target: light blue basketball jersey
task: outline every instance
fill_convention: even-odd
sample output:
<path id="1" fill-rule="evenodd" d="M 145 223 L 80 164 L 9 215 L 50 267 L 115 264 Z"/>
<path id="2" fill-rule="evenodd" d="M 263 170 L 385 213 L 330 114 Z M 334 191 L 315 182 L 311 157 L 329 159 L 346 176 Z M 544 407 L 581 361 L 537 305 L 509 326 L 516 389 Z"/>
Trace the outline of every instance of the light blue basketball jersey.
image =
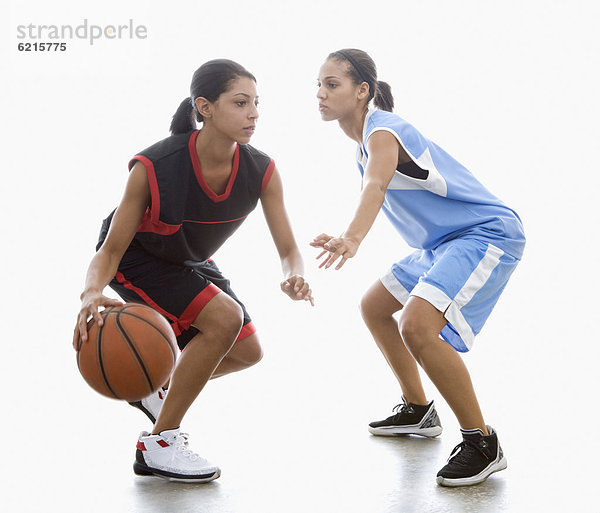
<path id="1" fill-rule="evenodd" d="M 483 240 L 490 243 L 516 258 L 521 258 L 525 244 L 525 239 L 522 224 L 518 215 L 484 187 L 469 171 L 441 148 L 426 138 L 410 124 L 395 114 L 377 109 L 370 109 L 365 119 L 362 144 L 358 147 L 357 156 L 359 170 L 363 176 L 368 162 L 366 143 L 370 135 L 377 131 L 387 131 L 394 135 L 411 159 L 424 171 L 418 178 L 396 171 L 387 189 L 382 209 L 396 229 L 410 246 L 420 249 L 434 249 L 449 240 L 460 238 Z"/>

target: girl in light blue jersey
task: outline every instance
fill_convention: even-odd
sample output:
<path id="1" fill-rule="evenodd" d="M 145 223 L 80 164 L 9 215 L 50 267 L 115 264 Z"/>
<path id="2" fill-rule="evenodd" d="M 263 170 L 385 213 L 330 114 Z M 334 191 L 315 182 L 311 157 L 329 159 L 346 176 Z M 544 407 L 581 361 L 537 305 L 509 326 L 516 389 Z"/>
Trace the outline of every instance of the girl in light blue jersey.
<path id="1" fill-rule="evenodd" d="M 361 302 L 361 311 L 365 322 L 399 382 L 403 396 L 393 415 L 369 425 L 370 432 L 376 435 L 414 434 L 437 437 L 443 429 L 433 403 L 426 398 L 417 365 L 422 367 L 454 412 L 460 424 L 463 438 L 437 476 L 438 485 L 461 486 L 479 483 L 495 472 L 506 468 L 507 463 L 494 429 L 485 423 L 467 370 L 459 354 L 470 349 L 521 257 L 526 242 L 519 216 L 484 187 L 467 169 L 400 117 L 392 113 L 393 99 L 389 85 L 378 81 L 374 61 L 362 50 L 346 49 L 331 53 L 320 70 L 318 82 L 319 110 L 324 121 L 336 120 L 346 135 L 357 142 L 357 161 L 363 185 L 355 216 L 341 236 L 318 235 L 310 245 L 323 249 L 318 258 L 324 257 L 319 267 L 340 269 L 357 251 L 381 208 L 397 231 L 416 251 L 394 264 L 366 293 Z M 392 316 L 402 309 L 399 324 Z"/>

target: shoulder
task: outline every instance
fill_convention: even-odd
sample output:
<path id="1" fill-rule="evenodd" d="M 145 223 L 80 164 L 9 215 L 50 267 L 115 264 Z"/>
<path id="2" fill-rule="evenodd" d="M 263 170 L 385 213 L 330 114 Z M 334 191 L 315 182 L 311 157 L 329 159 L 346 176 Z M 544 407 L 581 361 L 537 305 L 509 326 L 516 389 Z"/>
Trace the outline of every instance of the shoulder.
<path id="1" fill-rule="evenodd" d="M 421 154 L 427 146 L 428 141 L 415 127 L 401 117 L 393 113 L 376 109 L 370 116 L 365 127 L 364 136 L 365 145 L 369 139 L 374 133 L 382 131 L 388 132 L 393 135 L 405 150 L 410 154 L 417 156 Z"/>
<path id="2" fill-rule="evenodd" d="M 239 145 L 240 163 L 244 162 L 244 163 L 248 164 L 249 163 L 253 164 L 263 171 L 270 166 L 273 160 L 270 156 L 258 149 L 248 144 L 243 145 Z"/>
<path id="3" fill-rule="evenodd" d="M 144 157 L 154 163 L 171 156 L 184 151 L 188 151 L 188 144 L 193 131 L 191 131 L 186 133 L 173 135 L 163 139 L 155 143 L 136 154 L 130 162 L 130 170 L 136 160 L 142 160 L 137 157 Z"/>
<path id="4" fill-rule="evenodd" d="M 365 128 L 365 138 L 367 138 L 376 131 L 382 130 L 386 130 L 400 135 L 412 126 L 399 116 L 391 112 L 375 109 L 372 113 L 368 114 L 368 119 Z"/>

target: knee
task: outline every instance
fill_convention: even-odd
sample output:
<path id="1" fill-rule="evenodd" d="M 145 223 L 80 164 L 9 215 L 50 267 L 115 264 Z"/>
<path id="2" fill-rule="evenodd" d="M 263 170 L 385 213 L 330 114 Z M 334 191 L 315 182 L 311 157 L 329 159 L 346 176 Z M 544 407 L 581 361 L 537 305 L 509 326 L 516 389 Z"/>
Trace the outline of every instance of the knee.
<path id="1" fill-rule="evenodd" d="M 230 350 L 242 327 L 243 321 L 243 312 L 238 303 L 223 294 L 219 294 L 209 304 L 198 316 L 193 324 L 211 343 L 222 345 L 223 352 L 226 353 Z"/>
<path id="2" fill-rule="evenodd" d="M 428 340 L 430 330 L 417 316 L 402 316 L 399 323 L 399 328 L 401 337 L 406 347 L 415 359 L 419 361 L 421 353 Z"/>
<path id="3" fill-rule="evenodd" d="M 360 301 L 359 308 L 362 317 L 365 323 L 369 325 L 376 322 L 383 317 L 382 311 L 371 291 L 367 291 L 362 297 Z"/>
<path id="4" fill-rule="evenodd" d="M 223 305 L 219 312 L 218 329 L 229 338 L 233 338 L 233 341 L 237 337 L 243 325 L 243 312 L 240 306 L 236 302 L 232 300 Z"/>
<path id="5" fill-rule="evenodd" d="M 370 330 L 376 327 L 382 323 L 393 319 L 393 314 L 404 307 L 384 287 L 380 281 L 377 281 L 367 290 L 361 299 L 360 304 L 360 311 L 363 319 Z"/>

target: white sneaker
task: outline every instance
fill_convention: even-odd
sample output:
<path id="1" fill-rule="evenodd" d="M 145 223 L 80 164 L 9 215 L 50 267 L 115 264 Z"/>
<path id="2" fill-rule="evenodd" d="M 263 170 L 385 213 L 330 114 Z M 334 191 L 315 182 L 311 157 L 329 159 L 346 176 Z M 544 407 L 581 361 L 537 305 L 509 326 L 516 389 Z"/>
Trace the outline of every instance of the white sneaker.
<path id="1" fill-rule="evenodd" d="M 129 404 L 141 410 L 151 420 L 152 424 L 155 424 L 165 398 L 168 391 L 160 387 L 156 392 L 136 402 L 129 402 Z"/>
<path id="2" fill-rule="evenodd" d="M 172 481 L 178 481 L 195 483 L 206 482 L 216 479 L 221 475 L 219 468 L 189 449 L 187 441 L 189 435 L 182 433 L 177 429 L 163 431 L 158 435 L 152 435 L 147 432 L 142 432 L 139 437 L 136 448 L 136 460 L 133 466 L 134 472 L 138 475 L 154 475 Z"/>

